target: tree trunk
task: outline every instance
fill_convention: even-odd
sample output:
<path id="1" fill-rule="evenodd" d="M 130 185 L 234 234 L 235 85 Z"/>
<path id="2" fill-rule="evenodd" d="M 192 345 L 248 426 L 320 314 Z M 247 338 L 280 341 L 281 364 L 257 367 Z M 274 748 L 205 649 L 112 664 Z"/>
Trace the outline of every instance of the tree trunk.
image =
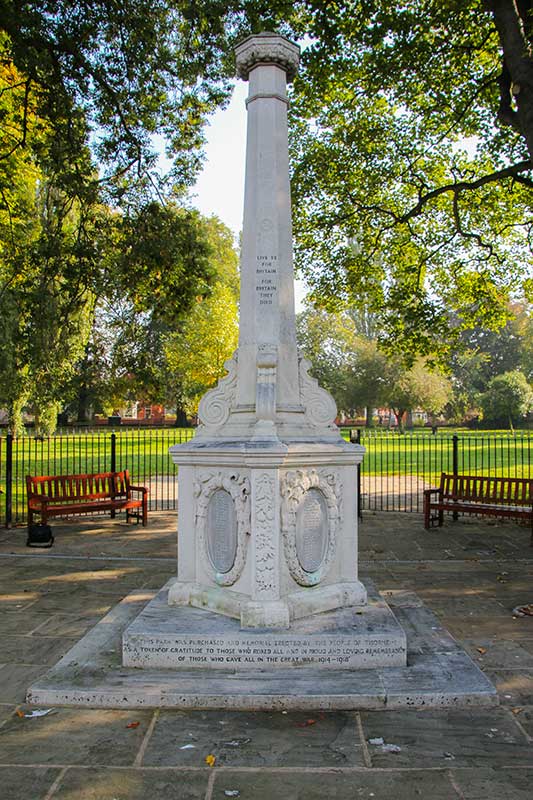
<path id="1" fill-rule="evenodd" d="M 21 434 L 24 430 L 24 425 L 22 415 L 22 413 L 24 402 L 21 398 L 9 403 L 7 410 L 7 431 L 15 437 Z"/>
<path id="2" fill-rule="evenodd" d="M 79 390 L 77 400 L 77 424 L 83 424 L 88 422 L 89 410 L 89 394 L 88 389 L 85 383 L 82 383 Z"/>
<path id="3" fill-rule="evenodd" d="M 533 161 L 533 65 L 531 39 L 531 0 L 486 0 L 486 7 L 491 11 L 495 26 L 498 32 L 503 52 L 504 64 L 500 85 L 502 96 L 501 103 L 504 107 L 508 100 L 508 117 L 502 120 L 518 129 L 525 139 L 530 157 Z M 516 103 L 516 112 L 511 111 L 511 93 Z"/>
<path id="4" fill-rule="evenodd" d="M 366 409 L 366 427 L 370 429 L 373 425 L 373 420 L 372 413 L 373 409 L 371 406 L 367 406 Z"/>
<path id="5" fill-rule="evenodd" d="M 177 400 L 176 405 L 176 416 L 175 427 L 189 427 L 187 416 L 181 400 Z"/>

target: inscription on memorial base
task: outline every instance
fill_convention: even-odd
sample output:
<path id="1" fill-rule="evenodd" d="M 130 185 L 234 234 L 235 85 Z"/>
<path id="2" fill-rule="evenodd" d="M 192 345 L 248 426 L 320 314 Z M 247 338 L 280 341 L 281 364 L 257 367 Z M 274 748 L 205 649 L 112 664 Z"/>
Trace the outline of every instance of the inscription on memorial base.
<path id="1" fill-rule="evenodd" d="M 302 666 L 330 669 L 357 669 L 375 667 L 406 666 L 406 636 L 390 609 L 378 596 L 370 597 L 368 605 L 360 608 L 345 608 L 294 621 L 289 632 L 267 629 L 250 632 L 242 630 L 238 621 L 205 610 L 179 606 L 168 609 L 167 590 L 163 589 L 123 633 L 123 666 L 143 668 L 185 668 L 236 669 Z"/>

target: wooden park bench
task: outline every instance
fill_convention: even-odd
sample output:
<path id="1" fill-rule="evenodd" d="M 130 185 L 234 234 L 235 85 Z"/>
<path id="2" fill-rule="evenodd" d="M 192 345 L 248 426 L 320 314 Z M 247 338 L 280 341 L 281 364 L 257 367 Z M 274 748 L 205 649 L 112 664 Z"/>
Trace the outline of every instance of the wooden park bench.
<path id="1" fill-rule="evenodd" d="M 530 520 L 532 528 L 532 537 L 531 542 L 533 547 L 533 478 L 471 476 L 442 473 L 439 487 L 424 490 L 424 525 L 427 530 L 435 521 L 442 527 L 444 511 L 487 515 L 499 517 L 511 517 Z"/>
<path id="2" fill-rule="evenodd" d="M 42 523 L 46 524 L 49 518 L 59 516 L 67 516 L 92 512 L 110 511 L 113 518 L 116 511 L 126 511 L 127 521 L 131 518 L 141 519 L 143 526 L 147 526 L 148 488 L 131 485 L 128 469 L 120 472 L 52 476 L 26 477 L 28 509 L 28 525 L 33 524 L 33 516 L 39 513 Z M 141 493 L 141 498 L 132 498 L 132 492 Z"/>

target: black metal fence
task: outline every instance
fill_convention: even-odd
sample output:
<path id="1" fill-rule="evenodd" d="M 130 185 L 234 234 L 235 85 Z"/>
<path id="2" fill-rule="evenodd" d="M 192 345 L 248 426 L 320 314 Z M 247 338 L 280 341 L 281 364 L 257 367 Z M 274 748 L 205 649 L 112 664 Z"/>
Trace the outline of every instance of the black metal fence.
<path id="1" fill-rule="evenodd" d="M 25 522 L 27 515 L 25 476 L 88 474 L 129 469 L 133 484 L 142 484 L 150 489 L 149 510 L 175 509 L 177 505 L 177 470 L 168 453 L 170 446 L 188 441 L 194 434 L 194 429 L 159 428 L 155 429 L 123 428 L 118 431 L 100 430 L 59 431 L 52 437 L 34 437 L 26 435 L 15 438 L 9 435 L 0 436 L 0 525 L 9 526 Z"/>
<path id="2" fill-rule="evenodd" d="M 129 469 L 133 481 L 150 488 L 150 510 L 171 510 L 177 507 L 176 468 L 168 454 L 169 446 L 187 441 L 194 435 L 193 429 L 130 429 L 122 428 L 115 431 L 105 430 L 60 431 L 50 438 L 0 436 L 0 525 L 8 526 L 26 522 L 25 476 L 91 473 Z M 406 433 L 362 429 L 356 433 L 367 450 L 361 468 L 361 506 L 365 510 L 422 512 L 423 489 L 438 484 L 441 472 L 532 477 L 531 464 L 532 436 L 531 432 L 468 432 L 456 434 L 440 431 L 433 436 L 430 431 Z"/>
<path id="3" fill-rule="evenodd" d="M 441 472 L 468 475 L 489 475 L 531 478 L 532 435 L 529 431 L 507 432 L 490 431 L 453 433 L 442 430 L 434 434 L 425 430 L 403 433 L 389 431 L 367 430 L 358 431 L 360 443 L 367 449 L 361 468 L 361 506 L 367 510 L 421 512 L 423 508 L 423 489 L 439 485 Z"/>

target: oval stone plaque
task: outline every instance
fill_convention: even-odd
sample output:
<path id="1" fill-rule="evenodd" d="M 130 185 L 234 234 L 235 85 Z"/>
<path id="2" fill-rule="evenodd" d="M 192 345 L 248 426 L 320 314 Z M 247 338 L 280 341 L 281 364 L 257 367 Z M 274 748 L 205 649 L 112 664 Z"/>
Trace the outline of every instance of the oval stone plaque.
<path id="1" fill-rule="evenodd" d="M 318 570 L 324 559 L 326 553 L 328 538 L 328 529 L 327 506 L 322 492 L 316 489 L 310 489 L 301 502 L 297 512 L 296 527 L 296 550 L 298 559 L 303 570 L 312 573 Z"/>
<path id="2" fill-rule="evenodd" d="M 210 560 L 215 570 L 220 573 L 228 573 L 234 565 L 237 549 L 237 528 L 235 508 L 233 499 L 229 493 L 223 489 L 218 489 L 212 495 L 209 501 L 207 511 L 207 547 Z"/>

